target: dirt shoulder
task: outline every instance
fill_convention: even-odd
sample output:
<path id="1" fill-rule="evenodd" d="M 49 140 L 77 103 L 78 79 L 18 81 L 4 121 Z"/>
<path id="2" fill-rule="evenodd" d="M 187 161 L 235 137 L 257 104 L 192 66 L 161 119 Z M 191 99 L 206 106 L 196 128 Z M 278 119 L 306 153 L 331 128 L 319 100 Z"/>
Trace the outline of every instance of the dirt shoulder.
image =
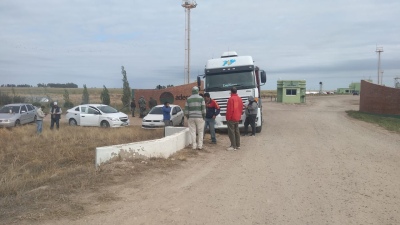
<path id="1" fill-rule="evenodd" d="M 358 110 L 358 96 L 325 96 L 323 97 L 309 97 L 304 105 L 264 102 L 264 130 L 255 137 L 243 137 L 240 151 L 228 152 L 224 149 L 229 146 L 228 136 L 223 133 L 218 134 L 218 145 L 206 144 L 206 150 L 197 153 L 196 157 L 190 157 L 173 167 L 154 169 L 133 177 L 119 173 L 126 180 L 118 184 L 99 188 L 98 193 L 76 195 L 76 199 L 85 205 L 84 213 L 73 218 L 40 221 L 40 224 L 56 224 L 60 225 L 73 224 L 148 224 L 400 224 L 400 163 L 400 135 L 389 132 L 379 127 L 349 118 L 344 110 Z M 104 201 L 91 201 L 94 196 L 103 196 Z M 20 221 L 31 225 L 33 221 Z"/>

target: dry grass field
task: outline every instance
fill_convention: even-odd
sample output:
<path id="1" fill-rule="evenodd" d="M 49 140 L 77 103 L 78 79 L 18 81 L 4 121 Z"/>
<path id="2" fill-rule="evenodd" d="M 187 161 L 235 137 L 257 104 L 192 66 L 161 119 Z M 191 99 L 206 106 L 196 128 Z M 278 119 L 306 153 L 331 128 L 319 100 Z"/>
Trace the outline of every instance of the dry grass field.
<path id="1" fill-rule="evenodd" d="M 163 136 L 163 130 L 144 130 L 139 126 L 132 126 L 121 128 L 109 129 L 82 127 L 71 127 L 61 122 L 59 131 L 50 131 L 45 121 L 43 134 L 35 135 L 35 125 L 31 124 L 11 129 L 0 128 L 1 145 L 0 152 L 0 224 L 20 223 L 18 221 L 37 221 L 66 217 L 75 218 L 85 213 L 85 201 L 96 202 L 113 201 L 113 194 L 100 192 L 102 186 L 124 182 L 128 177 L 137 176 L 146 171 L 153 170 L 160 170 L 177 165 L 193 153 L 183 150 L 169 159 L 138 159 L 122 162 L 119 158 L 113 163 L 106 164 L 95 170 L 95 147 L 126 143 L 159 138 Z M 90 199 L 84 200 L 74 198 L 75 194 L 87 193 L 98 193 Z"/>

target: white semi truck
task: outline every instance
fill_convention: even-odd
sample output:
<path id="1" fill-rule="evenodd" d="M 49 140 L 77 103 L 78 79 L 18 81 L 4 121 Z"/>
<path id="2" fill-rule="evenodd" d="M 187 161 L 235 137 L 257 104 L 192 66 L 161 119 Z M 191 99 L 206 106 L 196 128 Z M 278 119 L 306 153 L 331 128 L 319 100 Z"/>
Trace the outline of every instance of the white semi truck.
<path id="1" fill-rule="evenodd" d="M 257 100 L 259 107 L 256 120 L 256 131 L 257 133 L 261 132 L 263 120 L 262 113 L 262 103 L 260 95 L 260 86 L 266 84 L 266 74 L 264 70 L 260 70 L 255 64 L 251 56 L 238 56 L 236 52 L 230 51 L 231 52 L 226 52 L 219 58 L 208 60 L 205 69 L 205 74 L 203 75 L 204 81 L 204 92 L 208 92 L 211 98 L 215 100 L 220 105 L 220 113 L 216 118 L 215 129 L 227 129 L 226 114 L 227 102 L 230 97 L 230 90 L 233 86 L 237 88 L 237 94 L 241 97 L 244 104 L 247 104 L 248 98 L 249 96 L 253 96 Z M 245 115 L 243 108 L 242 116 L 239 125 L 240 128 L 244 127 Z M 197 76 L 197 81 L 199 88 L 201 84 L 201 76 Z"/>

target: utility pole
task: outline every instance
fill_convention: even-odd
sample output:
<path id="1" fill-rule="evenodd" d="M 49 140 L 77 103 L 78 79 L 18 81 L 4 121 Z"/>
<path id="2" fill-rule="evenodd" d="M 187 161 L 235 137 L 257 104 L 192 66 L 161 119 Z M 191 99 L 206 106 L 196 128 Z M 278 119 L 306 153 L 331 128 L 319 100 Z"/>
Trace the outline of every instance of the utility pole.
<path id="1" fill-rule="evenodd" d="M 190 10 L 194 8 L 196 8 L 197 4 L 195 0 L 183 0 L 182 3 L 182 7 L 186 8 L 185 9 L 185 57 L 184 76 L 184 81 L 187 85 L 190 81 Z"/>
<path id="2" fill-rule="evenodd" d="M 380 79 L 381 71 L 380 66 L 381 68 L 381 62 L 380 55 L 381 57 L 381 52 L 383 52 L 383 47 L 376 47 L 376 51 L 378 54 L 378 67 L 377 76 L 378 74 L 377 80 L 377 84 L 379 84 L 377 85 L 382 84 Z"/>

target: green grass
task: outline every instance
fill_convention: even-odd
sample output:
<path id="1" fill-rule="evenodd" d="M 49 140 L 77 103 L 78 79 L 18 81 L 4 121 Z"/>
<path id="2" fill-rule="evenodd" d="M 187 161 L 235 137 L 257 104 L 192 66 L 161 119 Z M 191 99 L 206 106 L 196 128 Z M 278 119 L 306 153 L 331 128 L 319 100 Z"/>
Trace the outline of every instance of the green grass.
<path id="1" fill-rule="evenodd" d="M 397 133 L 400 133 L 400 116 L 392 115 L 394 116 L 386 115 L 380 115 L 367 113 L 351 110 L 345 112 L 352 117 L 356 119 L 364 121 L 370 123 L 376 124 L 390 131 L 393 131 Z"/>

